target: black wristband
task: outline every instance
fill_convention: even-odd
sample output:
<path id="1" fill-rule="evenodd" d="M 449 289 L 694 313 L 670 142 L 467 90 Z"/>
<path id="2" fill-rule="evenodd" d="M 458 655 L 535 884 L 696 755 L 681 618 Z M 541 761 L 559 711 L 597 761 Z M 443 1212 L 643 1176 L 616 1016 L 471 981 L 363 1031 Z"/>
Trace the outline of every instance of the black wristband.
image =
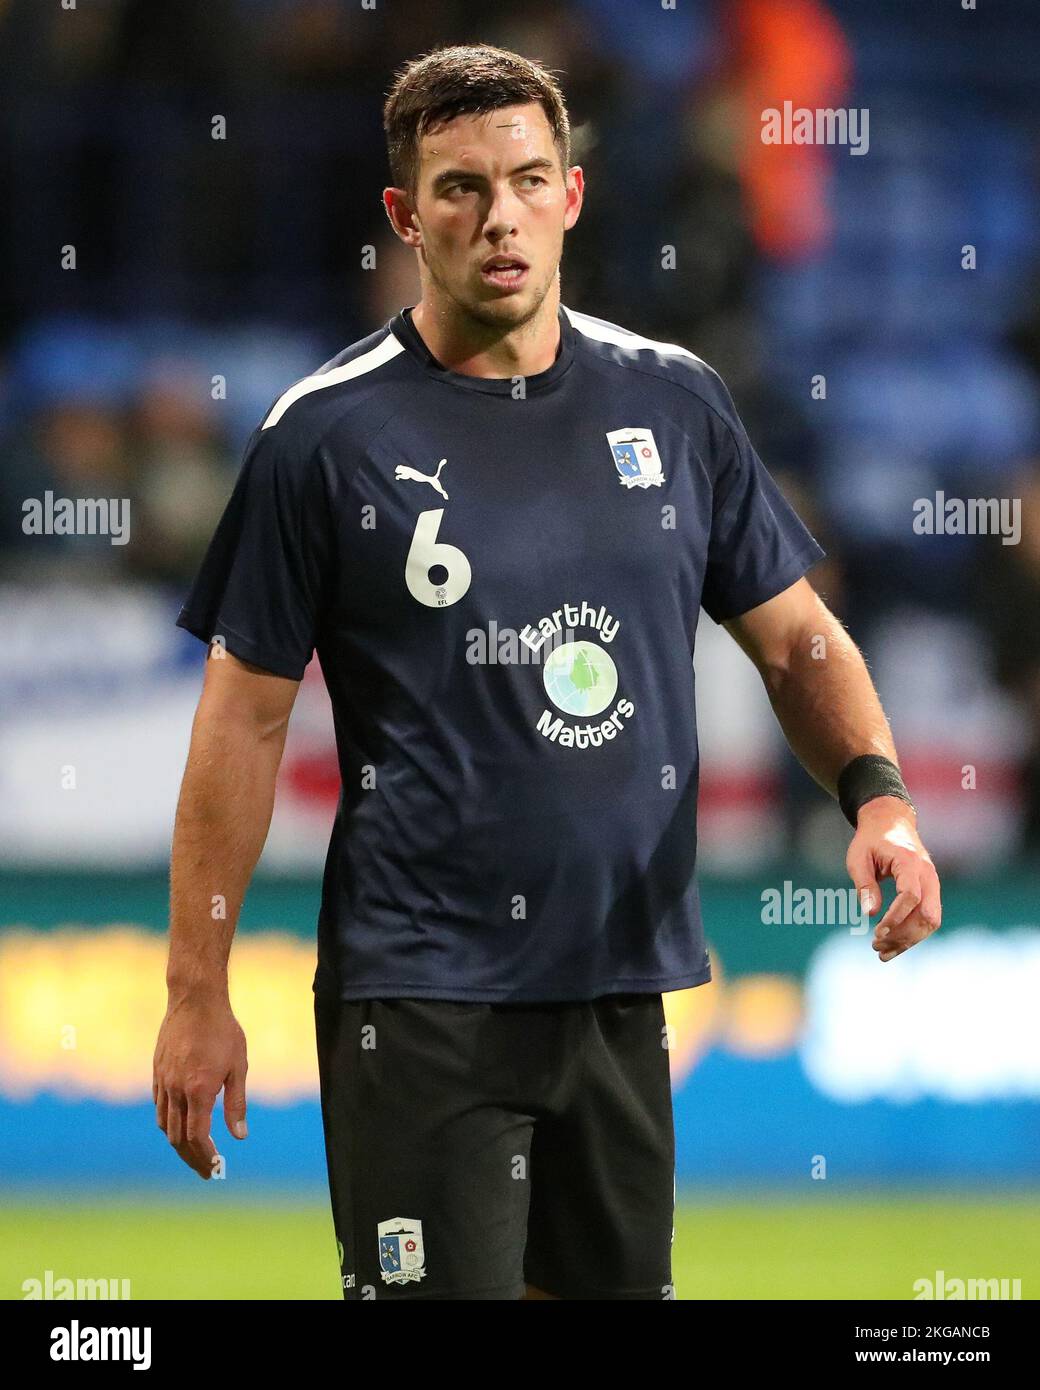
<path id="1" fill-rule="evenodd" d="M 892 796 L 901 799 L 915 810 L 897 766 L 890 760 L 882 756 L 869 754 L 855 757 L 842 769 L 837 782 L 837 793 L 841 810 L 852 826 L 856 828 L 859 808 L 868 801 L 880 796 Z"/>

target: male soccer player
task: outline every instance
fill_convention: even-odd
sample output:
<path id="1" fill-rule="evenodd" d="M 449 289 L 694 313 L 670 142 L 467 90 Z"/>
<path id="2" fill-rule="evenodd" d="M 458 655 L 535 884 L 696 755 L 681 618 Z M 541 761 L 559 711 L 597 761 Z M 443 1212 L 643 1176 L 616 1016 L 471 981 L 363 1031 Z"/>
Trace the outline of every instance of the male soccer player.
<path id="1" fill-rule="evenodd" d="M 227 963 L 235 920 L 267 831 L 287 722 L 305 665 L 317 649 L 333 705 L 342 787 L 322 888 L 315 1009 L 328 1172 L 345 1299 L 669 1298 L 675 1145 L 661 994 L 710 980 L 694 875 L 697 760 L 692 655 L 700 606 L 725 626 L 758 667 L 791 748 L 856 826 L 846 868 L 876 913 L 882 876 L 894 876 L 898 895 L 877 927 L 873 947 L 888 962 L 940 924 L 938 877 L 918 835 L 886 720 L 858 650 L 802 576 L 823 554 L 761 465 L 719 376 L 695 355 L 561 305 L 559 268 L 564 238 L 582 209 L 583 171 L 570 165 L 568 119 L 557 82 L 533 61 L 482 45 L 433 51 L 398 74 L 384 109 L 393 184 L 382 196 L 396 235 L 417 253 L 422 298 L 278 397 L 250 439 L 241 475 L 178 623 L 211 643 L 173 838 L 169 1001 L 153 1068 L 158 1121 L 180 1156 L 205 1179 L 214 1157 L 210 1111 L 222 1086 L 228 1130 L 244 1138 L 246 1043 L 228 1002 Z M 213 895 L 227 902 L 226 920 L 212 921 Z"/>

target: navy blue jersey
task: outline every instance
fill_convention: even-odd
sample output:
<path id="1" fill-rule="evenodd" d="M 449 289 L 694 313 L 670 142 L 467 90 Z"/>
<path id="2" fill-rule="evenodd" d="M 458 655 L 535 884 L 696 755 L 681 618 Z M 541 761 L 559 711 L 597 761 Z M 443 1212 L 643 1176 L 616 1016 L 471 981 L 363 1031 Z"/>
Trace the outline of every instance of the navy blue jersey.
<path id="1" fill-rule="evenodd" d="M 315 989 L 347 999 L 405 996 L 477 1001 L 584 1000 L 611 993 L 674 990 L 710 980 L 695 877 L 698 758 L 692 657 L 700 606 L 717 622 L 744 613 L 789 587 L 824 554 L 755 455 L 720 376 L 693 354 L 561 306 L 561 344 L 552 367 L 526 378 L 485 379 L 451 372 L 433 358 L 405 311 L 281 395 L 248 443 L 241 474 L 178 622 L 205 641 L 218 635 L 232 654 L 274 673 L 298 680 L 316 649 L 333 706 L 342 788 L 324 875 Z"/>

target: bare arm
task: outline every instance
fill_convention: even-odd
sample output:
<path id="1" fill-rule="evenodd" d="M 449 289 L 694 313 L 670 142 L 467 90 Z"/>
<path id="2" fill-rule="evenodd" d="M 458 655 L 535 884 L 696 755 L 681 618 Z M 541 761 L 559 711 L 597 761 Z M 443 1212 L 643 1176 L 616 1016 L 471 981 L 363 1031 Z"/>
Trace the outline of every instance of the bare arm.
<path id="1" fill-rule="evenodd" d="M 246 1041 L 230 1007 L 227 972 L 231 944 L 244 896 L 270 826 L 276 778 L 298 682 L 271 674 L 214 648 L 207 664 L 176 815 L 171 862 L 171 904 L 167 1012 L 159 1033 L 153 1066 L 153 1091 L 159 1124 L 180 1156 L 204 1178 L 209 1178 L 216 1151 L 209 1133 L 214 1101 L 222 1086 L 227 1129 L 238 1138 L 245 1138 Z"/>
<path id="2" fill-rule="evenodd" d="M 804 578 L 778 596 L 723 625 L 757 666 L 787 741 L 803 765 L 824 789 L 836 796 L 838 775 L 847 763 L 861 754 L 879 754 L 899 765 L 892 734 L 861 653 L 843 627 Z M 898 955 L 937 928 L 941 920 L 940 888 L 935 868 L 917 833 L 915 810 L 896 797 L 876 797 L 860 807 L 856 832 L 847 854 L 846 866 L 871 915 L 881 907 L 880 877 L 893 876 L 898 894 L 875 930 L 874 947 L 883 961 Z"/>
<path id="3" fill-rule="evenodd" d="M 891 731 L 861 654 L 843 627 L 804 578 L 783 593 L 738 618 L 723 625 L 757 666 L 787 741 L 803 766 L 828 793 L 836 796 L 838 775 L 852 758 L 869 752 L 897 761 Z"/>

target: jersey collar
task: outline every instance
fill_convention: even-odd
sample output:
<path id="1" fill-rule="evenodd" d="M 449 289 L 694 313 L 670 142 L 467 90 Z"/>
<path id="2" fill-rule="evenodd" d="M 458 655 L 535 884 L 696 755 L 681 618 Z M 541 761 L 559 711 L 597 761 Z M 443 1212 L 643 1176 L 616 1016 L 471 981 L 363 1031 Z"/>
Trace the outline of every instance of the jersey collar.
<path id="1" fill-rule="evenodd" d="M 388 328 L 431 377 L 462 388 L 486 393 L 511 396 L 515 388 L 515 378 L 484 378 L 451 371 L 434 358 L 411 320 L 413 305 L 400 310 L 387 324 Z M 571 366 L 574 355 L 574 329 L 562 305 L 557 309 L 561 336 L 556 358 L 550 368 L 525 378 L 525 394 L 543 390 L 553 385 Z"/>

